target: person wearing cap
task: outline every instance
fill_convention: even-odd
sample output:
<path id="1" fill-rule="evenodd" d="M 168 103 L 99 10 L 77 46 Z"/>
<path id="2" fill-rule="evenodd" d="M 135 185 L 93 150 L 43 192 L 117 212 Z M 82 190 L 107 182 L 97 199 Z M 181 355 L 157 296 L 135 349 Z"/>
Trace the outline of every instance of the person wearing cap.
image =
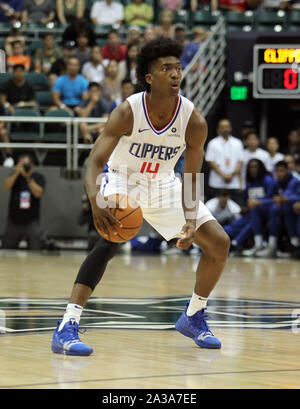
<path id="1" fill-rule="evenodd" d="M 75 49 L 75 41 L 66 41 L 63 43 L 62 52 L 62 57 L 57 59 L 51 66 L 51 68 L 49 74 L 49 78 L 51 86 L 54 84 L 58 76 L 63 75 L 66 73 L 66 68 L 68 59 L 74 55 Z"/>
<path id="2" fill-rule="evenodd" d="M 154 15 L 153 5 L 148 4 L 142 0 L 132 0 L 132 3 L 125 6 L 124 19 L 126 23 L 127 24 L 141 26 L 146 26 L 152 22 Z"/>
<path id="3" fill-rule="evenodd" d="M 142 32 L 140 27 L 136 25 L 131 25 L 133 26 L 129 26 L 127 33 L 126 44 L 128 46 L 132 44 L 141 45 L 141 34 Z"/>
<path id="4" fill-rule="evenodd" d="M 108 25 L 121 24 L 124 16 L 124 6 L 119 2 L 111 0 L 106 0 L 102 1 L 95 1 L 91 9 L 90 16 L 91 19 L 94 24 Z"/>

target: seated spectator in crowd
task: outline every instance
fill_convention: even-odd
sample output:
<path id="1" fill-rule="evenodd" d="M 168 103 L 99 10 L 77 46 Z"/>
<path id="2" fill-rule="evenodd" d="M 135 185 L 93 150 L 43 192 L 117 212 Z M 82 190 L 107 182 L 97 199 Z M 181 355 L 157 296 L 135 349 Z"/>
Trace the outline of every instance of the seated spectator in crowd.
<path id="1" fill-rule="evenodd" d="M 0 1 L 0 22 L 8 22 L 13 23 L 20 20 L 21 16 L 21 13 L 23 9 L 23 5 L 22 0 L 6 0 L 4 1 Z"/>
<path id="2" fill-rule="evenodd" d="M 40 202 L 45 188 L 46 182 L 44 176 L 34 170 L 34 164 L 33 160 L 29 154 L 22 154 L 19 159 L 13 173 L 4 181 L 3 188 L 6 191 L 10 191 L 10 195 L 8 217 L 6 226 L 2 241 L 2 247 L 5 249 L 16 249 L 21 239 L 26 238 L 28 245 L 28 249 L 35 250 L 41 250 L 46 239 L 40 225 Z"/>
<path id="3" fill-rule="evenodd" d="M 275 165 L 276 173 L 276 178 L 269 198 L 265 199 L 251 211 L 251 228 L 254 235 L 255 244 L 251 255 L 258 257 L 275 257 L 276 255 L 281 216 L 283 217 L 285 226 L 292 247 L 298 247 L 299 241 L 297 235 L 295 222 L 291 216 L 292 209 L 295 202 L 300 199 L 300 181 L 292 176 L 285 161 L 280 161 Z M 263 250 L 263 226 L 268 222 L 269 230 L 268 247 Z"/>
<path id="4" fill-rule="evenodd" d="M 80 70 L 81 70 L 84 64 L 90 60 L 90 58 L 91 48 L 88 46 L 89 40 L 88 34 L 83 32 L 77 37 L 76 46 L 74 53 L 74 56 L 77 57 L 80 63 Z"/>
<path id="5" fill-rule="evenodd" d="M 296 218 L 296 228 L 299 241 L 300 239 L 300 200 L 298 201 L 296 201 L 293 206 L 293 211 Z M 292 257 L 298 259 L 299 261 L 300 257 L 300 248 L 298 248 L 292 253 Z"/>
<path id="6" fill-rule="evenodd" d="M 91 23 L 88 21 L 83 17 L 82 18 L 78 18 L 71 23 L 65 30 L 62 35 L 62 43 L 72 42 L 75 44 L 79 35 L 83 32 L 88 34 L 89 40 L 89 41 L 88 45 L 91 47 L 96 44 L 96 36 Z"/>
<path id="7" fill-rule="evenodd" d="M 156 36 L 155 30 L 153 26 L 147 26 L 144 31 L 141 41 L 140 46 L 141 47 L 145 46 L 146 44 L 153 40 Z"/>
<path id="8" fill-rule="evenodd" d="M 199 27 L 194 27 L 193 30 L 193 39 L 185 45 L 183 53 L 181 59 L 182 68 L 184 69 L 191 62 L 195 55 L 198 51 L 203 41 L 205 41 L 207 34 L 203 28 Z M 198 63 L 197 61 L 193 67 L 193 71 L 195 71 L 200 68 L 199 67 L 199 62 Z"/>
<path id="9" fill-rule="evenodd" d="M 126 42 L 127 47 L 132 44 L 134 44 L 138 46 L 140 46 L 142 42 L 142 32 L 140 27 L 138 26 L 133 25 L 128 28 Z"/>
<path id="10" fill-rule="evenodd" d="M 137 62 L 136 62 L 139 49 L 138 45 L 137 45 L 133 43 L 133 44 L 128 45 L 126 59 L 120 62 L 119 65 L 119 80 L 121 81 L 126 78 L 130 78 L 133 84 L 137 84 L 136 70 Z"/>
<path id="11" fill-rule="evenodd" d="M 210 10 L 214 11 L 218 9 L 218 0 L 190 0 L 190 5 L 191 11 L 194 11 L 198 9 L 201 9 L 207 6 L 210 6 Z"/>
<path id="12" fill-rule="evenodd" d="M 12 43 L 14 43 L 16 41 L 20 41 L 22 45 L 24 48 L 25 49 L 26 42 L 26 38 L 25 36 L 20 34 L 18 29 L 14 27 L 13 26 L 8 36 L 6 37 L 5 42 L 5 47 L 4 45 L 5 51 L 7 56 L 12 55 Z"/>
<path id="13" fill-rule="evenodd" d="M 85 8 L 85 0 L 56 0 L 56 7 L 58 19 L 61 24 L 65 24 L 74 22 L 77 18 L 82 18 L 84 14 Z"/>
<path id="14" fill-rule="evenodd" d="M 174 40 L 178 42 L 184 47 L 186 46 L 188 41 L 187 38 L 187 32 L 185 26 L 181 23 L 176 23 L 174 29 Z"/>
<path id="15" fill-rule="evenodd" d="M 1 97 L 1 101 L 9 113 L 13 115 L 15 108 L 20 107 L 32 106 L 36 104 L 35 99 L 35 93 L 33 88 L 31 84 L 26 80 L 25 75 L 25 69 L 23 65 L 15 65 L 13 68 L 12 78 L 8 80 L 2 85 L 0 89 Z"/>
<path id="16" fill-rule="evenodd" d="M 16 41 L 11 44 L 12 48 L 12 54 L 7 57 L 7 70 L 11 72 L 14 65 L 17 65 L 22 64 L 27 72 L 29 70 L 31 66 L 31 60 L 29 56 L 25 55 L 24 51 L 24 47 L 21 41 Z"/>
<path id="17" fill-rule="evenodd" d="M 259 3 L 259 8 L 262 9 L 270 11 L 274 11 L 282 9 L 288 9 L 291 2 L 290 0 L 261 0 Z"/>
<path id="18" fill-rule="evenodd" d="M 169 37 L 173 38 L 174 34 L 174 14 L 171 10 L 165 9 L 160 12 L 159 18 L 160 24 L 161 25 L 155 26 L 154 30 L 155 34 L 155 37 Z"/>
<path id="19" fill-rule="evenodd" d="M 35 54 L 34 61 L 34 71 L 38 73 L 42 73 L 48 75 L 50 72 L 52 65 L 61 57 L 61 53 L 59 49 L 55 45 L 55 36 L 51 33 L 46 33 L 43 37 L 43 47 L 37 49 Z"/>
<path id="20" fill-rule="evenodd" d="M 28 22 L 31 23 L 41 23 L 46 24 L 51 21 L 55 20 L 55 8 L 52 0 L 24 0 L 24 9 L 22 13 L 22 23 L 25 24 Z"/>
<path id="21" fill-rule="evenodd" d="M 298 171 L 297 170 L 297 163 L 294 156 L 292 155 L 285 155 L 284 157 L 284 161 L 287 163 L 288 167 L 288 168 L 291 173 L 295 178 L 300 180 L 300 175 Z"/>
<path id="22" fill-rule="evenodd" d="M 244 194 L 240 218 L 227 225 L 223 226 L 224 229 L 231 239 L 231 249 L 233 252 L 240 253 L 247 241 L 253 236 L 251 226 L 251 209 L 261 204 L 264 199 L 269 198 L 273 187 L 274 181 L 273 177 L 267 171 L 262 161 L 255 159 L 251 159 L 248 163 L 246 171 L 246 187 Z M 245 250 L 246 254 L 243 255 L 252 255 L 252 251 Z"/>
<path id="23" fill-rule="evenodd" d="M 75 46 L 75 42 L 66 42 L 63 44 L 62 51 L 61 49 L 62 56 L 55 61 L 51 66 L 49 74 L 49 76 L 51 87 L 55 82 L 57 78 L 57 77 L 65 74 L 67 69 L 67 63 L 69 59 L 70 58 L 74 56 Z"/>
<path id="24" fill-rule="evenodd" d="M 236 220 L 240 217 L 241 207 L 237 203 L 230 199 L 230 194 L 228 190 L 219 190 L 217 197 L 208 200 L 205 204 L 212 214 L 221 225 L 224 225 L 230 223 L 235 220 Z"/>
<path id="25" fill-rule="evenodd" d="M 239 131 L 239 136 L 242 141 L 245 148 L 248 147 L 245 145 L 245 141 L 248 134 L 253 132 L 257 134 L 257 130 L 254 123 L 250 118 L 249 120 L 245 120 L 241 127 Z"/>
<path id="26" fill-rule="evenodd" d="M 288 2 L 289 4 L 288 9 L 291 10 L 299 10 L 300 8 L 300 1 L 298 0 L 292 0 Z"/>
<path id="27" fill-rule="evenodd" d="M 82 100 L 86 99 L 88 96 L 88 81 L 79 73 L 80 65 L 79 60 L 75 57 L 70 57 L 67 63 L 67 70 L 65 75 L 59 76 L 53 86 L 52 91 L 53 102 L 57 108 L 67 110 L 73 113 L 75 108 L 79 106 Z"/>
<path id="28" fill-rule="evenodd" d="M 124 7 L 122 3 L 112 0 L 106 0 L 102 1 L 95 1 L 91 9 L 90 15 L 91 21 L 95 24 L 108 25 L 121 24 L 124 16 Z"/>
<path id="29" fill-rule="evenodd" d="M 12 154 L 12 149 L 10 148 L 3 148 L 3 150 L 5 157 L 4 161 L 2 165 L 2 166 L 6 167 L 10 167 L 14 166 L 14 162 Z M 10 142 L 7 131 L 5 122 L 4 121 L 0 121 L 0 141 L 3 143 L 8 143 Z M 1 102 L 0 105 L 0 117 L 6 115 L 5 107 Z"/>
<path id="30" fill-rule="evenodd" d="M 86 62 L 83 66 L 82 71 L 82 75 L 90 82 L 95 82 L 100 83 L 104 78 L 104 63 L 102 58 L 101 49 L 99 46 L 95 45 L 91 49 L 90 61 Z"/>
<path id="31" fill-rule="evenodd" d="M 163 9 L 168 9 L 172 11 L 177 11 L 182 9 L 184 4 L 184 0 L 160 0 L 160 8 Z"/>
<path id="32" fill-rule="evenodd" d="M 218 5 L 218 9 L 226 11 L 231 11 L 241 13 L 239 12 L 244 12 L 248 9 L 256 9 L 259 5 L 261 2 L 261 0 L 219 0 Z"/>
<path id="33" fill-rule="evenodd" d="M 126 78 L 122 80 L 121 85 L 121 96 L 114 101 L 111 106 L 109 112 L 112 112 L 113 110 L 114 109 L 123 102 L 131 95 L 135 92 L 135 88 L 130 78 Z"/>
<path id="34" fill-rule="evenodd" d="M 89 200 L 86 194 L 85 193 L 82 197 L 82 208 L 78 219 L 78 223 L 80 226 L 85 225 L 89 226 L 88 227 L 87 235 L 88 241 L 88 246 L 87 251 L 91 251 L 95 244 L 99 239 L 99 235 L 96 230 L 94 226 L 94 222 L 93 215 L 90 204 Z"/>
<path id="35" fill-rule="evenodd" d="M 294 156 L 296 160 L 299 160 L 300 158 L 300 133 L 298 129 L 292 129 L 288 134 L 287 141 L 288 139 L 288 142 L 286 148 L 285 148 L 283 153 L 286 154 L 290 154 Z"/>
<path id="36" fill-rule="evenodd" d="M 284 160 L 284 156 L 283 154 L 279 152 L 279 144 L 278 139 L 274 137 L 271 137 L 267 139 L 267 145 L 266 145 L 269 156 L 269 158 L 268 162 L 270 165 L 272 173 L 275 172 L 275 164 L 280 161 Z"/>
<path id="37" fill-rule="evenodd" d="M 102 97 L 101 88 L 99 84 L 95 82 L 90 82 L 88 89 L 88 98 L 83 100 L 77 109 L 77 112 L 80 117 L 87 118 L 107 118 L 109 113 L 110 103 Z M 90 124 L 81 122 L 79 126 L 84 143 L 92 144 L 97 138 L 99 134 L 103 129 L 105 125 L 103 122 Z"/>
<path id="38" fill-rule="evenodd" d="M 246 167 L 249 160 L 254 158 L 259 159 L 265 164 L 267 170 L 270 172 L 272 171 L 272 167 L 271 163 L 269 159 L 269 155 L 267 151 L 259 147 L 260 142 L 257 132 L 250 132 L 246 137 L 245 141 L 244 141 L 246 148 L 243 153 L 242 179 L 243 187 L 245 186 Z"/>
<path id="39" fill-rule="evenodd" d="M 124 17 L 125 23 L 129 25 L 146 26 L 152 22 L 154 15 L 153 5 L 147 3 L 142 0 L 132 0 L 132 3 L 125 6 Z"/>
<path id="40" fill-rule="evenodd" d="M 121 94 L 121 84 L 118 78 L 118 64 L 115 60 L 111 60 L 105 68 L 105 76 L 103 80 L 100 84 L 102 89 L 103 97 L 109 101 L 111 103 L 119 98 Z"/>
<path id="41" fill-rule="evenodd" d="M 219 189 L 225 189 L 230 190 L 232 199 L 239 204 L 241 203 L 241 190 L 240 174 L 243 161 L 243 146 L 240 140 L 231 135 L 232 129 L 231 122 L 227 119 L 223 119 L 218 122 L 217 130 L 218 136 L 214 138 L 208 143 L 205 158 L 210 168 L 209 179 L 208 184 L 211 192 L 209 197 L 216 197 Z"/>
<path id="42" fill-rule="evenodd" d="M 119 62 L 126 59 L 126 57 L 127 47 L 124 45 L 120 43 L 120 37 L 119 33 L 115 30 L 111 30 L 108 34 L 107 40 L 107 44 L 103 46 L 101 50 L 103 59 L 114 60 L 118 62 Z"/>

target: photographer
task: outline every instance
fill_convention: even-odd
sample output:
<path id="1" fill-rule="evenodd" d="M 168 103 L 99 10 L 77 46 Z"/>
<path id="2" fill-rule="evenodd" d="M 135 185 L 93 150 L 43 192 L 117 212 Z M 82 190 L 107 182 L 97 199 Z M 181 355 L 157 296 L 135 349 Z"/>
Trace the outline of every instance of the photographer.
<path id="1" fill-rule="evenodd" d="M 43 247 L 45 241 L 45 237 L 39 223 L 40 215 L 40 199 L 44 192 L 46 182 L 43 176 L 34 170 L 34 164 L 33 160 L 29 154 L 22 154 L 19 159 L 14 171 L 4 182 L 3 187 L 4 190 L 11 190 L 9 205 L 9 210 L 6 228 L 2 240 L 2 247 L 6 249 L 17 249 L 20 241 L 25 238 L 28 243 L 28 249 L 39 250 Z"/>

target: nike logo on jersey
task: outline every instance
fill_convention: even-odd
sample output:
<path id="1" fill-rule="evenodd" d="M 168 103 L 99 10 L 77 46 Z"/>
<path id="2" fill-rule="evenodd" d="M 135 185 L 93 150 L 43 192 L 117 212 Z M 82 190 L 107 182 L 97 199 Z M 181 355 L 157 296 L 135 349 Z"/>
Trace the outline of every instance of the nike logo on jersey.
<path id="1" fill-rule="evenodd" d="M 139 129 L 138 132 L 141 133 L 145 131 L 150 130 L 150 128 L 145 128 L 147 129 Z"/>

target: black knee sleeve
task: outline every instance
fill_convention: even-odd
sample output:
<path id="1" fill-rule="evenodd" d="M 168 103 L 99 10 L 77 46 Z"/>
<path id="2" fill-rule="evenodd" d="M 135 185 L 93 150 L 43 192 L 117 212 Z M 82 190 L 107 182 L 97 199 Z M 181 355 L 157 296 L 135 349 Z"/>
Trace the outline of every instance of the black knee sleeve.
<path id="1" fill-rule="evenodd" d="M 81 266 L 74 284 L 78 283 L 86 285 L 93 290 L 101 279 L 108 263 L 116 253 L 119 247 L 119 243 L 113 243 L 108 241 L 101 237 L 97 242 L 94 247 L 88 255 Z"/>

